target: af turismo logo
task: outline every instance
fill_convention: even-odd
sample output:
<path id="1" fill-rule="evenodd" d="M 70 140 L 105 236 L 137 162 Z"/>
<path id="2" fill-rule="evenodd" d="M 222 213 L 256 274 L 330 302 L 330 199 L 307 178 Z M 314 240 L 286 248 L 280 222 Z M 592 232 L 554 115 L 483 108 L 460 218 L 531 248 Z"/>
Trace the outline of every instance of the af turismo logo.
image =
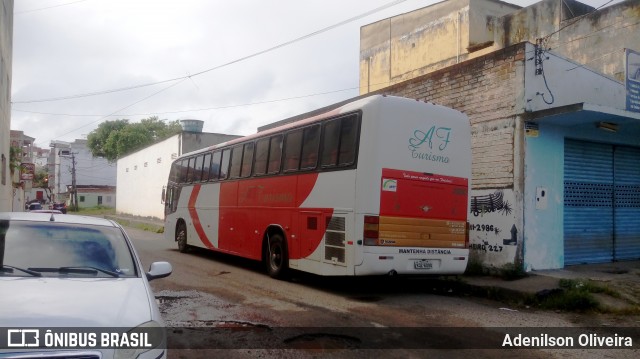
<path id="1" fill-rule="evenodd" d="M 433 126 L 426 131 L 419 129 L 414 130 L 413 136 L 409 138 L 409 148 L 412 158 L 417 159 L 445 163 L 449 163 L 449 157 L 441 154 L 447 147 L 448 143 L 451 142 L 451 128 L 447 127 L 439 127 Z"/>

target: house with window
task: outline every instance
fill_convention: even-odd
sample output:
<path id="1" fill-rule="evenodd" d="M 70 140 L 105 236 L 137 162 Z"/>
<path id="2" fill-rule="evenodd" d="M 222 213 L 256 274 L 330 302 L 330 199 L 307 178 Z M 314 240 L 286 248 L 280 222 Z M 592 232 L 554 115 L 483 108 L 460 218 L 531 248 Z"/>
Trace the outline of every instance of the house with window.
<path id="1" fill-rule="evenodd" d="M 98 185 L 78 185 L 76 186 L 78 201 L 78 208 L 93 208 L 98 206 L 112 208 L 116 207 L 116 186 Z M 70 199 L 66 201 L 67 208 L 71 206 L 71 202 Z M 71 186 L 69 186 L 68 191 L 69 195 L 71 192 Z"/>

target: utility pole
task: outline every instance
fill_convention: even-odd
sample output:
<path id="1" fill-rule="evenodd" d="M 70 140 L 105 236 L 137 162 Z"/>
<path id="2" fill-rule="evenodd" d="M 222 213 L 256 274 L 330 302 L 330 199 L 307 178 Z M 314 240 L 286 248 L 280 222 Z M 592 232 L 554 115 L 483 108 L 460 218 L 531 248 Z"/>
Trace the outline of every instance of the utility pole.
<path id="1" fill-rule="evenodd" d="M 75 153 L 71 152 L 72 166 L 72 187 L 73 205 L 74 211 L 77 212 L 78 210 L 78 200 L 76 184 L 76 168 Z"/>
<path id="2" fill-rule="evenodd" d="M 69 150 L 61 150 L 58 154 L 62 157 L 71 157 L 72 163 L 72 177 L 71 200 L 71 205 L 73 211 L 78 211 L 78 199 L 77 195 L 76 174 L 76 165 L 75 154 Z"/>

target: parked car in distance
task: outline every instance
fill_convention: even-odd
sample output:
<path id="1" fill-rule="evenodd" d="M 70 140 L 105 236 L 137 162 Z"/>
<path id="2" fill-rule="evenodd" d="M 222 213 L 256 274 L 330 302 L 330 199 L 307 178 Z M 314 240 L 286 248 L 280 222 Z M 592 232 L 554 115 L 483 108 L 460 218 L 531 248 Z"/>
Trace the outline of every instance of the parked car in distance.
<path id="1" fill-rule="evenodd" d="M 62 203 L 53 203 L 51 207 L 51 209 L 56 210 L 58 210 L 64 214 L 68 213 L 67 212 L 67 208 L 65 203 L 64 202 Z"/>
<path id="2" fill-rule="evenodd" d="M 148 281 L 169 276 L 173 267 L 167 262 L 153 262 L 148 272 L 143 272 L 141 262 L 128 236 L 122 227 L 114 221 L 94 217 L 48 213 L 0 212 L 0 273 L 0 322 L 0 327 L 11 328 L 71 328 L 75 330 L 85 328 L 121 328 L 129 332 L 152 331 L 157 334 L 159 330 L 162 334 L 159 340 L 152 341 L 153 347 L 124 349 L 84 348 L 72 349 L 8 348 L 0 349 L 0 357 L 41 358 L 156 358 L 166 358 L 166 343 L 162 319 Z"/>
<path id="3" fill-rule="evenodd" d="M 43 208 L 41 204 L 42 203 L 36 202 L 32 202 L 34 203 L 30 203 L 27 209 L 29 211 L 38 210 L 42 210 Z"/>

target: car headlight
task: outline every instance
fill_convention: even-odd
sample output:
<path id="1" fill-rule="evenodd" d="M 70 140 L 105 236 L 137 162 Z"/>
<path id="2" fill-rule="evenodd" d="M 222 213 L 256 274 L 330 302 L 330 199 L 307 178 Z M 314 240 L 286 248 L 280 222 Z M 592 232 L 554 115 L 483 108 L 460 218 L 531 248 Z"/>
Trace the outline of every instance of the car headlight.
<path id="1" fill-rule="evenodd" d="M 152 351 L 156 351 L 163 353 L 166 349 L 166 330 L 161 324 L 155 321 L 149 321 L 129 330 L 127 334 L 132 336 L 137 333 L 142 334 L 139 337 L 145 338 L 145 343 L 149 343 L 150 347 L 138 348 L 115 349 L 114 359 L 124 359 L 139 358 L 144 353 Z"/>

